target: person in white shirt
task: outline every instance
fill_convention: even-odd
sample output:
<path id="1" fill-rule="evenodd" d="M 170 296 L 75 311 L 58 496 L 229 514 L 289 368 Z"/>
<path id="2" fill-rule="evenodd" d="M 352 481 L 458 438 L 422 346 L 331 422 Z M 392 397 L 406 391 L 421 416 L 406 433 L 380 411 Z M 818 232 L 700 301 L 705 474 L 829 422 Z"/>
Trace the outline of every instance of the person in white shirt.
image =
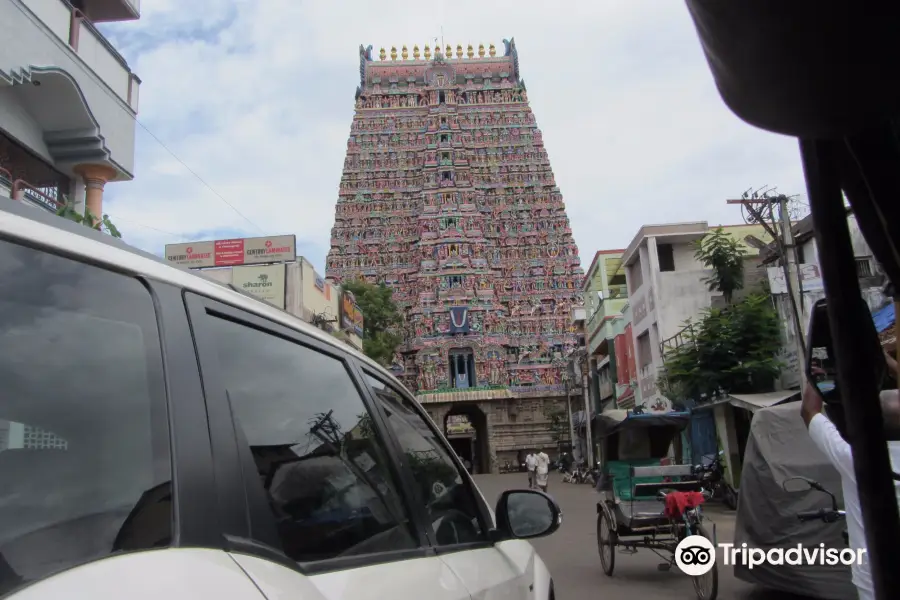
<path id="1" fill-rule="evenodd" d="M 548 455 L 542 451 L 535 456 L 535 466 L 536 482 L 539 489 L 544 492 L 547 492 L 548 487 L 549 471 L 550 459 Z"/>
<path id="2" fill-rule="evenodd" d="M 866 547 L 865 533 L 850 445 L 842 437 L 835 426 L 824 414 L 822 397 L 811 383 L 807 383 L 802 396 L 801 413 L 815 444 L 825 455 L 840 474 L 841 478 L 847 529 L 850 548 L 863 551 Z M 859 600 L 875 600 L 874 588 L 867 556 L 864 552 L 862 565 L 852 564 L 852 580 L 857 589 Z M 895 389 L 881 392 L 882 411 L 886 422 L 900 421 L 900 393 Z M 888 442 L 893 472 L 900 472 L 900 442 Z M 900 485 L 895 483 L 898 506 L 900 506 Z"/>
<path id="3" fill-rule="evenodd" d="M 535 485 L 535 472 L 536 462 L 535 457 L 533 453 L 529 452 L 525 460 L 528 473 L 528 479 L 529 489 L 533 489 Z"/>

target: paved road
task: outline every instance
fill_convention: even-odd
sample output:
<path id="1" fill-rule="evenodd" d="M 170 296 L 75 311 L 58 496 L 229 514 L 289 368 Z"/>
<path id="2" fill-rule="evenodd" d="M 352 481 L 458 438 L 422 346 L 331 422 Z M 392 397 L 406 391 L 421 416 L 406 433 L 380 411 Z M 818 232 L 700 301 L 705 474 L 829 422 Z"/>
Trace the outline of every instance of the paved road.
<path id="1" fill-rule="evenodd" d="M 552 536 L 535 540 L 534 544 L 553 575 L 557 598 L 561 600 L 662 600 L 667 599 L 690 600 L 696 598 L 691 581 L 675 567 L 670 572 L 660 572 L 657 567 L 663 561 L 650 551 L 642 550 L 633 555 L 617 553 L 614 577 L 606 577 L 600 566 L 596 536 L 596 493 L 587 485 L 563 484 L 557 473 L 552 473 L 549 490 L 564 511 L 564 519 L 561 528 Z M 729 568 L 719 566 L 719 600 L 805 600 L 800 597 L 773 593 L 736 579 Z M 527 486 L 527 475 L 515 474 L 474 476 L 489 503 L 493 504 L 503 490 Z M 716 523 L 717 539 L 733 539 L 734 513 L 711 505 L 706 514 L 708 519 Z"/>

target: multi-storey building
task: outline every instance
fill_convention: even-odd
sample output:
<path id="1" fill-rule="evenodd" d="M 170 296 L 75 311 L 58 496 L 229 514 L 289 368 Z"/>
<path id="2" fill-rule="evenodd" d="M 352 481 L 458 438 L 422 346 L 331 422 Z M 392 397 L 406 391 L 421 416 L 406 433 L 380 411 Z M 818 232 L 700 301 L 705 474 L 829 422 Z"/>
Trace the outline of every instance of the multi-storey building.
<path id="1" fill-rule="evenodd" d="M 710 227 L 706 221 L 642 226 L 621 257 L 627 280 L 628 298 L 634 342 L 634 351 L 641 402 L 645 411 L 666 411 L 671 409 L 671 402 L 659 393 L 656 383 L 657 376 L 664 363 L 665 354 L 685 342 L 685 322 L 699 318 L 706 308 L 725 305 L 721 292 L 710 290 L 707 279 L 713 272 L 696 258 L 696 244 L 718 228 L 738 241 L 745 253 L 744 288 L 735 295 L 735 299 L 758 289 L 757 285 L 763 275 L 758 272 L 759 249 L 748 244 L 747 237 L 768 243 L 771 239 L 761 225 L 719 226 Z"/>
<path id="2" fill-rule="evenodd" d="M 457 444 L 462 456 L 475 447 L 471 460 L 477 471 L 496 469 L 499 463 L 515 462 L 523 450 L 556 445 L 548 414 L 557 411 L 566 393 L 565 358 L 578 344 L 570 309 L 584 300 L 581 291 L 582 268 L 561 197 L 519 72 L 518 55 L 514 41 L 504 41 L 505 51 L 463 48 L 419 52 L 393 49 L 374 60 L 371 48 L 360 47 L 360 80 L 325 275 L 335 281 L 359 277 L 391 286 L 405 317 L 405 340 L 394 362 L 396 370 L 440 426 L 456 413 L 468 415 L 478 442 Z"/>
<path id="3" fill-rule="evenodd" d="M 111 181 L 132 180 L 134 170 L 135 120 L 137 112 L 140 80 L 124 59 L 96 27 L 97 23 L 139 19 L 141 0 L 0 0 L 0 194 L 53 210 L 66 198 L 82 213 L 85 204 L 93 215 L 101 215 L 104 185 Z"/>
<path id="4" fill-rule="evenodd" d="M 616 393 L 617 371 L 615 344 L 616 335 L 622 334 L 626 323 L 622 315 L 622 309 L 627 302 L 627 290 L 625 273 L 621 266 L 624 249 L 599 250 L 587 271 L 584 284 L 585 304 L 588 316 L 585 328 L 586 342 L 590 358 L 591 370 L 591 392 L 595 412 L 614 400 Z"/>

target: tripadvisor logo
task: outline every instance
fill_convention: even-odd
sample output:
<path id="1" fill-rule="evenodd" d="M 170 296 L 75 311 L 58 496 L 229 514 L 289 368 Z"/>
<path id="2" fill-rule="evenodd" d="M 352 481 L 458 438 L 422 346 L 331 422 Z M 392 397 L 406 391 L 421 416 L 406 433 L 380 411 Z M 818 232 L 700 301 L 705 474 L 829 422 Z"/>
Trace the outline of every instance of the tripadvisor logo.
<path id="1" fill-rule="evenodd" d="M 257 281 L 249 281 L 244 283 L 243 286 L 246 289 L 259 289 L 273 287 L 274 283 L 269 281 L 269 276 L 265 274 L 261 274 L 257 277 Z"/>
<path id="2" fill-rule="evenodd" d="M 793 546 L 764 549 L 748 547 L 745 542 L 738 546 L 731 543 L 719 543 L 717 547 L 721 548 L 725 566 L 741 565 L 750 569 L 764 565 L 780 566 L 785 565 L 811 565 L 828 566 L 864 564 L 866 549 L 830 548 L 823 543 L 807 547 L 800 544 Z M 675 563 L 687 575 L 696 577 L 703 575 L 712 569 L 716 561 L 716 548 L 710 540 L 701 535 L 692 535 L 684 538 L 678 545 L 675 552 Z"/>

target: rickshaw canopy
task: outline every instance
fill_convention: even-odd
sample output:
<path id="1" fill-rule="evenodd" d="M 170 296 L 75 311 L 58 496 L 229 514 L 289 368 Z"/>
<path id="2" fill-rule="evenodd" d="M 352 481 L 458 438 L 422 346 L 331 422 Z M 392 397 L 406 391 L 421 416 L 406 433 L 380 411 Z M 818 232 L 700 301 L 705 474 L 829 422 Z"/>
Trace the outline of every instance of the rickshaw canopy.
<path id="1" fill-rule="evenodd" d="M 595 435 L 599 438 L 605 438 L 622 431 L 655 427 L 670 427 L 679 431 L 687 427 L 690 422 L 690 412 L 677 412 L 657 413 L 635 414 L 626 410 L 611 410 L 603 412 L 596 416 Z"/>

